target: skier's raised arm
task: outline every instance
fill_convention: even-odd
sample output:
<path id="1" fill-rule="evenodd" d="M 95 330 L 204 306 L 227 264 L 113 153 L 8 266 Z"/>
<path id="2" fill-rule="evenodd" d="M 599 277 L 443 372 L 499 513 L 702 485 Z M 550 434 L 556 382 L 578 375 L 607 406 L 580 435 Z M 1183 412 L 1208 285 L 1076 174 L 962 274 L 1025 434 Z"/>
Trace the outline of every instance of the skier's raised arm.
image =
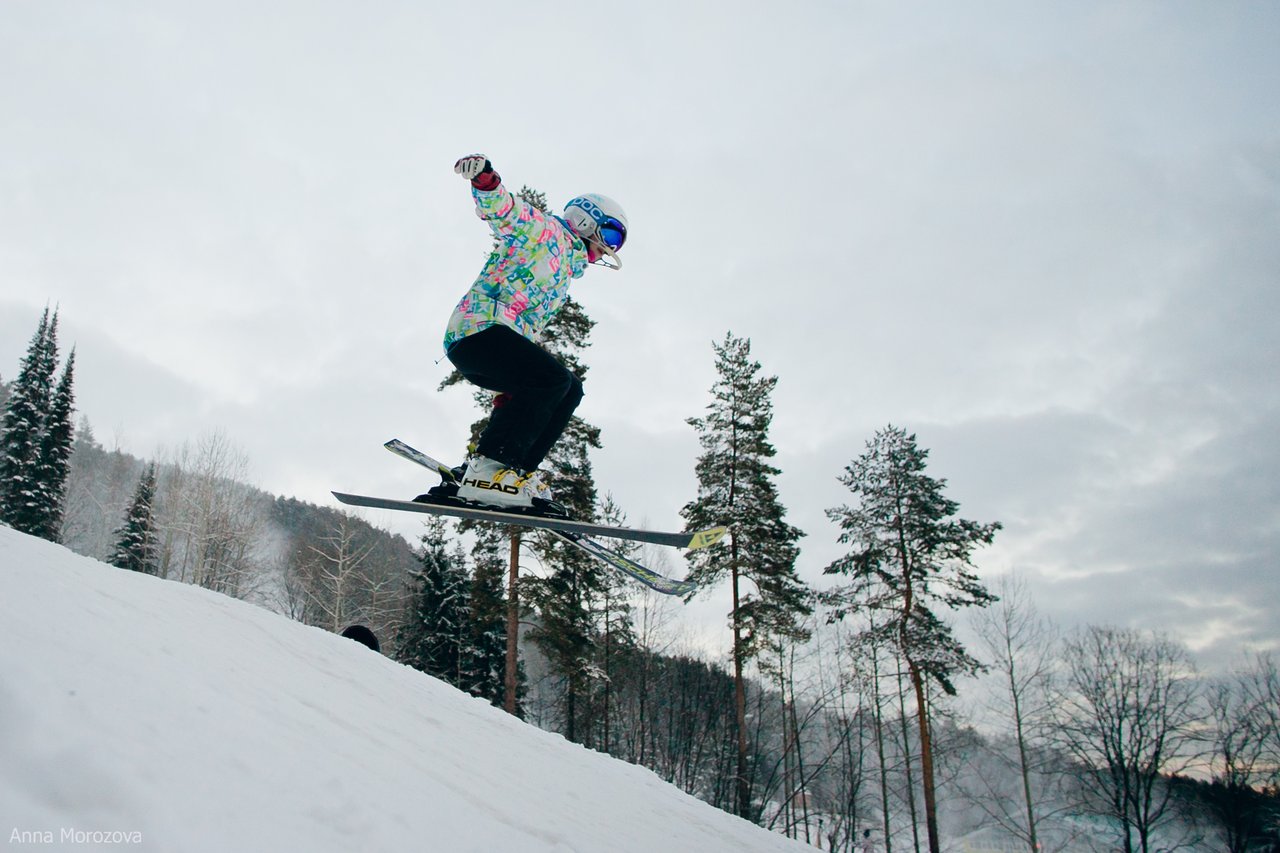
<path id="1" fill-rule="evenodd" d="M 514 195 L 502 185 L 501 178 L 485 155 L 475 154 L 460 158 L 455 164 L 455 171 L 470 182 L 475 203 L 477 216 L 487 222 L 497 236 L 503 238 L 514 234 L 532 220 L 525 202 Z"/>

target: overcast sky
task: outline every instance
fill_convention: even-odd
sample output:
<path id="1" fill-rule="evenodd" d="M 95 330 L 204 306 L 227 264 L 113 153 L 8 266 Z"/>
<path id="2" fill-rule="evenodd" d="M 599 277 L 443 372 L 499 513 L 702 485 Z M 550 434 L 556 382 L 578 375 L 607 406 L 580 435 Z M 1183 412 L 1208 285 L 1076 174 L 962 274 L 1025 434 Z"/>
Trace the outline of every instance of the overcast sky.
<path id="1" fill-rule="evenodd" d="M 984 577 L 1016 570 L 1030 581 L 1040 607 L 1063 623 L 1106 622 L 1162 630 L 1188 642 L 1207 665 L 1231 662 L 1243 648 L 1280 648 L 1280 52 L 1280 5 L 1267 2 L 985 3 L 637 3 L 225 2 L 0 2 L 0 375 L 10 380 L 46 303 L 59 306 L 63 344 L 78 347 L 77 403 L 103 441 L 145 458 L 219 428 L 248 455 L 257 486 L 324 504 L 331 488 L 409 497 L 431 484 L 379 446 L 394 435 L 442 457 L 460 458 L 473 411 L 467 391 L 438 392 L 443 326 L 483 261 L 490 239 L 452 165 L 461 154 L 486 152 L 511 188 L 537 187 L 558 207 L 577 193 L 602 191 L 623 203 L 633 226 L 620 273 L 592 269 L 573 289 L 596 323 L 582 415 L 604 429 L 596 476 L 636 522 L 671 527 L 695 489 L 696 436 L 684 419 L 701 414 L 714 378 L 711 343 L 729 332 L 752 339 L 754 355 L 778 381 L 773 435 L 789 519 L 805 531 L 800 574 L 816 584 L 841 549 L 823 511 L 849 498 L 836 478 L 876 430 L 891 423 L 914 432 L 965 518 L 1004 522 L 996 544 L 977 556 Z M 684 609 L 684 618 L 722 633 L 723 589 Z M 418 521 L 383 513 L 368 518 L 415 538 Z"/>

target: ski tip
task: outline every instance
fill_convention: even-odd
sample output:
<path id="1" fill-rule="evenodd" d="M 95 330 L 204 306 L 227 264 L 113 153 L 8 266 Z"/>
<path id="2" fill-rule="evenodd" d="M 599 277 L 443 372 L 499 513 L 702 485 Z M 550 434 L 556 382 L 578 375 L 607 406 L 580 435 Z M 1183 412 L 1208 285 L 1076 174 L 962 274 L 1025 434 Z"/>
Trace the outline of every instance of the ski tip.
<path id="1" fill-rule="evenodd" d="M 693 549 L 698 549 L 712 546 L 720 541 L 728 531 L 728 527 L 720 526 L 696 532 L 692 534 L 688 548 Z"/>

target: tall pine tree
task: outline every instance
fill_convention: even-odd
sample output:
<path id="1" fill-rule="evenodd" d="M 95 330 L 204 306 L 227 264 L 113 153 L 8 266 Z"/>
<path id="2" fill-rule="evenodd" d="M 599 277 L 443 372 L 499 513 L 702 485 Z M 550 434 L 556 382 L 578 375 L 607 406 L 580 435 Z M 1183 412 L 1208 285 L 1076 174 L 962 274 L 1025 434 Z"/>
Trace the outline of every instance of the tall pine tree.
<path id="1" fill-rule="evenodd" d="M 508 567 L 502 556 L 506 542 L 503 532 L 494 524 L 475 525 L 476 542 L 472 550 L 473 571 L 470 585 L 466 634 L 461 665 L 461 682 L 458 686 L 472 695 L 485 699 L 497 707 L 502 707 L 505 699 L 505 676 L 507 633 L 507 602 L 504 593 L 504 582 Z M 517 695 L 517 716 L 519 716 L 520 701 Z"/>
<path id="2" fill-rule="evenodd" d="M 153 526 L 153 506 L 157 478 L 156 467 L 153 462 L 145 470 L 140 480 L 122 527 L 117 532 L 117 544 L 108 562 L 116 567 L 155 575 L 159 573 L 156 561 L 156 544 Z"/>
<path id="3" fill-rule="evenodd" d="M 46 308 L 21 364 L 19 374 L 12 384 L 5 411 L 3 432 L 0 436 L 0 520 L 21 531 L 56 540 L 61 526 L 62 505 L 73 433 L 70 419 L 73 406 L 73 355 L 56 387 L 53 382 L 58 362 L 57 327 L 58 317 Z"/>
<path id="4" fill-rule="evenodd" d="M 933 765 L 933 753 L 926 680 L 935 681 L 948 695 L 955 695 L 954 675 L 977 672 L 981 665 L 969 654 L 934 610 L 939 603 L 953 609 L 966 606 L 985 606 L 995 600 L 971 570 L 973 550 L 991 542 L 1001 526 L 954 518 L 959 505 L 942 494 L 946 483 L 925 474 L 927 454 L 905 430 L 889 426 L 869 440 L 866 452 L 847 467 L 841 481 L 859 500 L 858 506 L 829 509 L 827 515 L 841 527 L 840 542 L 850 546 L 850 553 L 827 566 L 826 573 L 847 575 L 849 583 L 823 594 L 837 619 L 856 611 L 870 614 L 872 627 L 862 632 L 864 639 L 895 644 L 905 660 L 917 703 L 927 829 L 931 853 L 940 853 Z"/>
<path id="5" fill-rule="evenodd" d="M 729 575 L 733 599 L 732 626 L 738 749 L 736 777 L 736 813 L 743 817 L 757 820 L 760 811 L 753 803 L 753 770 L 749 766 L 746 725 L 744 668 L 772 638 L 784 636 L 802 639 L 806 633 L 800 625 L 801 618 L 812 612 L 811 593 L 794 572 L 801 531 L 785 522 L 785 512 L 772 479 L 781 472 L 770 463 L 776 452 L 768 437 L 773 412 L 771 395 L 778 378 L 761 376 L 762 365 L 751 358 L 750 340 L 727 334 L 721 344 L 713 344 L 718 375 L 705 416 L 687 421 L 698 431 L 702 452 L 697 462 L 698 497 L 680 511 L 690 529 L 727 525 L 730 533 L 714 547 L 688 552 L 691 569 L 687 578 L 705 590 Z M 743 581 L 750 581 L 752 588 L 744 588 Z"/>
<path id="6" fill-rule="evenodd" d="M 459 547 L 449 551 L 445 521 L 432 518 L 422 539 L 421 570 L 414 575 L 415 588 L 408 618 L 398 636 L 396 660 L 455 685 L 460 685 L 463 645 L 466 634 L 467 598 L 468 583 L 463 555 Z"/>

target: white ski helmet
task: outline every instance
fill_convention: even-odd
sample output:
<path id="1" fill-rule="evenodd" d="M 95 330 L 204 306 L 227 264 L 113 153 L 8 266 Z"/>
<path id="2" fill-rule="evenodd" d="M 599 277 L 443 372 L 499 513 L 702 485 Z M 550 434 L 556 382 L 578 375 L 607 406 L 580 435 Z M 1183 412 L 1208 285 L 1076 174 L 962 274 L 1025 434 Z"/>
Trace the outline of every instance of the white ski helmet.
<path id="1" fill-rule="evenodd" d="M 609 197 L 597 194 L 586 194 L 572 199 L 565 207 L 564 218 L 574 232 L 585 241 L 593 242 L 614 264 L 603 264 L 617 270 L 622 265 L 616 253 L 626 241 L 628 224 L 625 212 L 619 204 Z"/>

